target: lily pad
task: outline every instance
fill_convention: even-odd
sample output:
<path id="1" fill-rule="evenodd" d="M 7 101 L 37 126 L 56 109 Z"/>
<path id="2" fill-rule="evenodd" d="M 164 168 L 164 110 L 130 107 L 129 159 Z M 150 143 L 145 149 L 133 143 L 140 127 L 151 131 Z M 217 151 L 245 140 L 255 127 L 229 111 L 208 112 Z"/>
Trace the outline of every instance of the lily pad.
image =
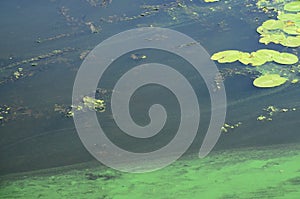
<path id="1" fill-rule="evenodd" d="M 264 36 L 265 35 L 271 34 L 270 33 L 270 32 L 262 26 L 259 26 L 256 30 L 259 34 Z"/>
<path id="2" fill-rule="evenodd" d="M 283 28 L 284 24 L 282 21 L 278 20 L 277 20 L 272 19 L 268 20 L 264 22 L 263 21 L 262 27 L 268 30 L 272 30 L 281 29 Z"/>
<path id="3" fill-rule="evenodd" d="M 299 47 L 300 45 L 300 37 L 296 36 L 298 37 L 291 36 L 288 36 L 286 39 L 280 42 L 281 45 L 289 47 Z"/>
<path id="4" fill-rule="evenodd" d="M 276 74 L 268 74 L 261 76 L 257 78 L 253 81 L 253 85 L 260 88 L 270 88 L 279 86 L 283 84 L 287 81 L 287 78 L 281 77 L 280 75 Z"/>
<path id="5" fill-rule="evenodd" d="M 266 63 L 268 60 L 264 59 L 266 58 L 262 56 L 261 55 L 256 53 L 257 52 L 253 52 L 252 54 L 251 52 L 251 63 L 249 63 L 253 66 L 260 66 Z"/>
<path id="6" fill-rule="evenodd" d="M 296 12 L 300 11 L 300 1 L 294 1 L 289 3 L 288 3 L 284 5 L 284 10 L 287 11 L 292 12 Z"/>
<path id="7" fill-rule="evenodd" d="M 283 27 L 283 29 L 282 30 L 286 33 L 292 35 L 300 35 L 300 27 L 294 25 L 292 26 L 287 26 Z"/>
<path id="8" fill-rule="evenodd" d="M 294 64 L 298 62 L 298 57 L 296 55 L 289 53 L 280 53 L 279 56 L 274 57 L 274 61 L 280 64 Z"/>
<path id="9" fill-rule="evenodd" d="M 225 50 L 227 51 L 223 51 L 213 54 L 211 57 L 211 59 L 219 62 L 220 63 L 231 63 L 237 61 L 239 59 L 241 52 L 236 50 Z"/>
<path id="10" fill-rule="evenodd" d="M 279 15 L 276 17 L 282 21 L 288 21 L 290 20 L 296 22 L 296 21 L 300 21 L 300 14 L 293 14 L 287 13 L 283 13 Z"/>
<path id="11" fill-rule="evenodd" d="M 273 61 L 273 58 L 279 55 L 280 53 L 278 51 L 267 49 L 259 49 L 261 50 L 257 50 L 255 53 L 255 55 L 265 59 L 267 61 Z"/>

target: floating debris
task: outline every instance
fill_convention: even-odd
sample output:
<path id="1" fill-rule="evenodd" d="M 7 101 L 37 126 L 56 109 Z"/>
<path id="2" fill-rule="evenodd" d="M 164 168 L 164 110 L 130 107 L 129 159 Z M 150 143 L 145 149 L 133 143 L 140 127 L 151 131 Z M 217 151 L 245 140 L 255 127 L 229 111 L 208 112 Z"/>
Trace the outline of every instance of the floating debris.
<path id="1" fill-rule="evenodd" d="M 85 24 L 88 26 L 92 34 L 93 33 L 99 33 L 100 32 L 100 28 L 95 26 L 92 22 L 86 22 Z"/>
<path id="2" fill-rule="evenodd" d="M 90 50 L 83 50 L 85 51 L 81 52 L 79 57 L 81 60 L 85 59 L 85 57 L 89 54 Z"/>
<path id="3" fill-rule="evenodd" d="M 222 87 L 220 86 L 223 84 L 224 80 L 224 78 L 221 73 L 217 73 L 215 76 L 214 81 L 214 87 L 213 91 L 216 91 L 221 90 Z"/>
<path id="4" fill-rule="evenodd" d="M 257 117 L 257 121 L 273 121 L 273 116 L 279 113 L 286 113 L 290 111 L 296 111 L 297 109 L 296 107 L 288 108 L 279 108 L 272 105 L 268 106 L 267 108 L 263 108 L 263 110 L 265 113 L 260 115 Z"/>
<path id="5" fill-rule="evenodd" d="M 8 65 L 3 67 L 2 70 L 8 69 L 11 68 L 24 64 L 37 64 L 36 62 L 41 60 L 49 58 L 55 56 L 60 55 L 67 52 L 73 51 L 76 49 L 72 48 L 66 48 L 62 49 L 54 50 L 48 53 L 41 55 L 36 56 L 31 58 L 26 59 L 18 62 L 12 63 Z"/>
<path id="6" fill-rule="evenodd" d="M 133 54 L 130 55 L 130 58 L 134 60 L 138 60 L 145 59 L 148 57 L 145 55 L 141 55 L 133 53 Z"/>
<path id="7" fill-rule="evenodd" d="M 63 38 L 69 37 L 73 35 L 73 34 L 68 33 L 65 33 L 61 34 L 51 37 L 43 39 L 41 38 L 39 38 L 35 41 L 38 43 L 42 43 L 50 41 L 52 41 Z"/>
<path id="8" fill-rule="evenodd" d="M 240 122 L 233 124 L 225 123 L 221 128 L 221 132 L 226 133 L 230 132 L 229 131 L 234 129 L 238 127 L 243 123 L 241 122 Z"/>

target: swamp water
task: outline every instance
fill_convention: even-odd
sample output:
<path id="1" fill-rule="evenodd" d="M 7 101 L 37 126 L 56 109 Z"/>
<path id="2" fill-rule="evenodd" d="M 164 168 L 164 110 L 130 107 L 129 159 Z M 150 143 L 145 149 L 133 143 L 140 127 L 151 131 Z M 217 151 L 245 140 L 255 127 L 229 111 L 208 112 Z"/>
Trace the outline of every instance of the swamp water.
<path id="1" fill-rule="evenodd" d="M 225 123 L 220 137 L 212 152 L 203 159 L 198 159 L 198 152 L 208 127 L 210 116 L 210 101 L 208 91 L 203 81 L 185 61 L 169 53 L 150 49 L 139 50 L 127 53 L 114 62 L 99 86 L 97 94 L 105 101 L 105 111 L 96 111 L 99 120 L 109 137 L 121 147 L 133 151 L 145 152 L 162 147 L 174 137 L 180 117 L 180 107 L 173 94 L 163 87 L 153 85 L 143 87 L 132 98 L 131 109 L 134 120 L 141 125 L 149 124 L 147 112 L 152 104 L 161 103 L 168 113 L 168 119 L 165 126 L 159 135 L 140 143 L 135 139 L 124 136 L 113 120 L 110 107 L 110 99 L 114 83 L 124 72 L 140 64 L 153 62 L 162 63 L 173 67 L 185 76 L 192 84 L 200 103 L 201 114 L 199 131 L 192 145 L 183 157 L 163 169 L 148 173 L 136 174 L 119 172 L 104 166 L 95 160 L 84 147 L 76 131 L 71 110 L 73 84 L 78 70 L 86 54 L 102 41 L 113 35 L 132 28 L 153 26 L 168 28 L 184 33 L 200 43 L 212 55 L 217 52 L 234 49 L 245 52 L 253 52 L 259 49 L 269 49 L 298 55 L 298 46 L 290 47 L 271 42 L 267 45 L 258 41 L 262 37 L 268 36 L 259 34 L 256 29 L 269 19 L 277 19 L 278 11 L 284 12 L 284 5 L 291 1 L 260 1 L 259 8 L 256 1 L 221 1 L 210 3 L 199 1 L 116 1 L 78 0 L 74 1 L 54 0 L 40 2 L 12 0 L 1 3 L 0 36 L 1 40 L 0 61 L 0 133 L 0 169 L 1 177 L 0 198 L 195 198 L 299 198 L 300 182 L 299 127 L 300 105 L 299 98 L 300 94 L 299 85 L 295 80 L 300 77 L 299 63 L 289 65 L 269 63 L 255 67 L 238 62 L 228 63 L 216 63 L 223 77 L 216 80 L 216 93 L 219 81 L 224 82 L 227 98 L 227 110 Z M 253 86 L 253 79 L 267 73 L 276 73 L 288 79 L 286 83 L 280 86 L 266 89 Z M 157 163 L 144 161 L 141 165 Z"/>

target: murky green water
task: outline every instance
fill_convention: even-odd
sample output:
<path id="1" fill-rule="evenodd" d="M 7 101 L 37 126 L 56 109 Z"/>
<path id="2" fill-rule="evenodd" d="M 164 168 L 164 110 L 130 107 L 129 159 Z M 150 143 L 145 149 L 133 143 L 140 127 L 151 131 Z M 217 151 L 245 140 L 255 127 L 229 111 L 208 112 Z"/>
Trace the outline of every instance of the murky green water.
<path id="1" fill-rule="evenodd" d="M 72 103 L 72 90 L 76 74 L 86 54 L 105 39 L 120 32 L 134 28 L 151 26 L 168 28 L 179 31 L 195 39 L 211 54 L 222 50 L 233 49 L 250 52 L 263 48 L 268 48 L 298 55 L 299 49 L 272 44 L 265 45 L 258 42 L 259 36 L 255 29 L 269 18 L 276 18 L 276 13 L 271 11 L 265 13 L 255 5 L 256 1 L 223 1 L 212 3 L 205 3 L 201 1 L 113 1 L 104 6 L 100 1 L 78 0 L 74 1 L 54 0 L 36 2 L 13 0 L 0 3 L 0 50 L 0 106 L 2 119 L 0 119 L 0 171 L 2 178 L 0 194 L 7 198 L 82 198 L 86 196 L 93 198 L 140 198 L 145 195 L 150 198 L 173 198 L 180 195 L 180 198 L 194 198 L 202 193 L 207 198 L 298 198 L 295 186 L 299 188 L 299 168 L 295 165 L 299 160 L 299 136 L 300 96 L 299 83 L 293 84 L 289 82 L 279 87 L 268 89 L 260 89 L 253 86 L 252 81 L 260 74 L 250 66 L 245 66 L 237 62 L 230 64 L 216 64 L 223 75 L 227 98 L 227 109 L 226 122 L 229 126 L 240 125 L 234 128 L 227 127 L 227 132 L 223 132 L 214 150 L 214 155 L 201 160 L 194 156 L 198 151 L 208 127 L 211 112 L 208 91 L 203 80 L 185 61 L 166 52 L 147 49 L 127 53 L 114 62 L 99 86 L 105 93 L 99 94 L 106 102 L 106 111 L 97 113 L 98 119 L 110 138 L 126 149 L 141 152 L 158 149 L 173 139 L 178 126 L 180 111 L 178 103 L 167 89 L 157 86 L 146 86 L 134 95 L 131 109 L 134 120 L 139 124 L 144 125 L 148 123 L 147 110 L 153 104 L 158 103 L 163 105 L 169 114 L 166 125 L 158 136 L 142 141 L 124 135 L 116 125 L 111 114 L 110 97 L 115 81 L 127 70 L 141 64 L 155 62 L 170 65 L 184 75 L 192 84 L 200 103 L 201 114 L 199 131 L 192 145 L 186 153 L 187 157 L 162 170 L 148 174 L 134 175 L 116 172 L 95 162 L 86 163 L 95 160 L 84 147 L 76 131 L 72 117 L 68 117 L 67 113 Z M 160 190 L 168 178 L 190 184 L 184 187 L 182 182 L 176 189 L 171 182 L 165 187 L 173 187 L 171 192 Z M 263 181 L 261 185 L 247 187 L 244 178 L 250 181 Z M 245 157 L 250 160 L 238 164 L 234 156 Z M 198 163 L 207 169 L 196 174 L 194 173 Z M 222 184 L 222 189 L 216 195 L 211 187 Z M 111 173 L 113 177 L 107 179 L 100 175 L 104 172 Z M 205 176 L 198 185 L 193 176 Z M 63 191 L 57 189 L 60 183 L 65 183 L 63 179 L 67 181 Z M 266 172 L 276 180 L 271 177 L 265 181 L 263 179 Z M 256 119 L 260 116 L 267 116 L 262 122 Z M 46 182 L 48 190 L 40 189 Z M 277 111 L 264 110 L 271 106 Z M 222 169 L 215 165 L 221 160 Z M 240 170 L 239 176 L 229 177 Z M 244 190 L 243 194 L 237 191 L 238 187 Z M 54 196 L 46 195 L 50 189 Z M 51 169 L 38 172 L 31 172 L 41 169 Z M 33 186 L 33 191 L 23 184 Z M 281 186 L 281 191 L 275 191 L 277 186 Z M 103 194 L 98 195 L 100 185 Z M 74 165 L 58 169 L 52 168 Z M 206 177 L 205 172 L 213 173 Z M 287 183 L 293 188 L 285 187 Z M 297 72 L 292 76 L 299 77 Z M 156 178 L 162 175 L 165 179 Z M 131 54 L 137 55 L 136 60 Z M 290 150 L 293 154 L 286 155 Z M 231 182 L 225 187 L 226 182 Z"/>

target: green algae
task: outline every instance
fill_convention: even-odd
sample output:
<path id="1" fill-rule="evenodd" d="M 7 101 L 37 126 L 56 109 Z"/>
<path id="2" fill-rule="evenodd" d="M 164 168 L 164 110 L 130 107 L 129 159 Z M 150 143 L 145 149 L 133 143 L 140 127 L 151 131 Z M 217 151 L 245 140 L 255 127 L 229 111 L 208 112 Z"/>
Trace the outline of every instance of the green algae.
<path id="1" fill-rule="evenodd" d="M 38 171 L 1 176 L 1 184 L 0 195 L 4 198 L 86 198 L 96 199 L 99 198 L 143 198 L 143 197 L 163 199 L 164 198 L 195 198 L 195 196 L 205 198 L 296 198 L 300 195 L 299 184 L 299 172 L 300 150 L 299 145 L 277 145 L 269 147 L 236 149 L 223 151 L 214 152 L 202 160 L 193 156 L 187 156 L 160 170 L 148 173 L 135 174 L 129 173 L 122 173 L 102 166 L 97 162 L 92 162 L 65 167 Z"/>

